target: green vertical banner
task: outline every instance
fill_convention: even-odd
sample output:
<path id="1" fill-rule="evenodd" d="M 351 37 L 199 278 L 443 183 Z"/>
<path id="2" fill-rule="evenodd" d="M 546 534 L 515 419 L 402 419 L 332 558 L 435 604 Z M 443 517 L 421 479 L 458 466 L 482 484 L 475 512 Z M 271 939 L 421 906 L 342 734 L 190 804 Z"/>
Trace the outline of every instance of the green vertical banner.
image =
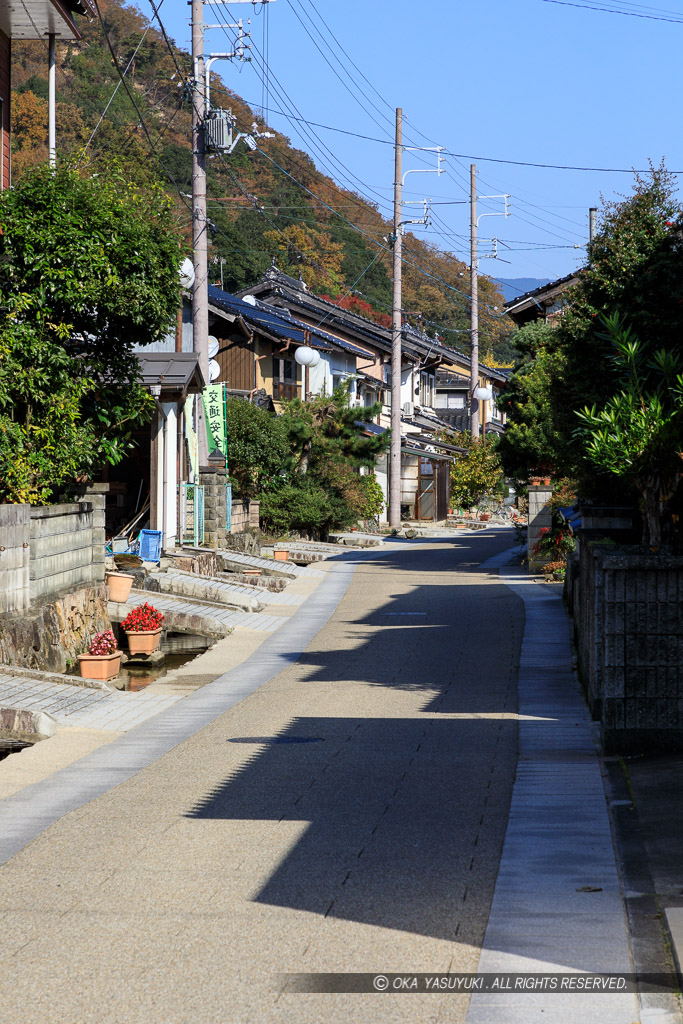
<path id="1" fill-rule="evenodd" d="M 216 384 L 205 387 L 202 393 L 207 424 L 207 437 L 209 453 L 217 449 L 227 458 L 227 441 L 224 396 L 224 384 Z"/>

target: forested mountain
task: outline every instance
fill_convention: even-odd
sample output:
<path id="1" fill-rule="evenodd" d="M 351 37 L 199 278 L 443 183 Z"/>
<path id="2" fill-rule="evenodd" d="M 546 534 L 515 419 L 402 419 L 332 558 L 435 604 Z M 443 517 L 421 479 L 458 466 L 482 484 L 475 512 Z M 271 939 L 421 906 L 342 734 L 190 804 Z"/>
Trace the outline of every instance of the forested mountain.
<path id="1" fill-rule="evenodd" d="M 221 260 L 225 289 L 239 289 L 253 283 L 274 260 L 282 270 L 304 279 L 311 289 L 382 323 L 391 322 L 391 256 L 383 239 L 391 235 L 391 226 L 373 204 L 318 171 L 309 155 L 292 147 L 286 136 L 276 132 L 275 138 L 259 142 L 260 153 L 240 144 L 230 156 L 220 154 L 208 161 L 209 216 L 215 228 L 210 251 L 212 281 L 220 283 Z M 171 197 L 189 240 L 191 175 L 190 95 L 185 83 L 191 72 L 191 59 L 135 8 L 116 0 L 98 0 L 118 66 L 128 70 L 123 88 L 99 20 L 78 19 L 84 38 L 76 43 L 58 43 L 57 104 L 58 157 L 77 160 L 89 173 L 118 161 L 125 175 L 151 187 L 159 183 Z M 460 259 L 407 233 L 404 245 L 403 308 L 422 313 L 409 318 L 457 349 L 469 350 L 469 269 Z M 30 165 L 47 160 L 47 43 L 34 42 L 13 44 L 13 176 L 20 176 Z M 507 338 L 512 326 L 499 316 L 504 299 L 492 280 L 482 276 L 479 287 L 482 358 L 508 363 L 513 352 Z M 253 122 L 266 131 L 262 117 L 214 76 L 212 80 L 212 104 L 232 108 L 239 129 L 249 131 Z M 351 295 L 344 295 L 372 262 Z"/>
<path id="2" fill-rule="evenodd" d="M 524 278 L 504 279 L 498 278 L 497 283 L 503 294 L 504 300 L 507 302 L 524 294 L 530 291 L 536 290 L 542 286 L 551 283 L 549 278 L 536 279 L 534 278 Z"/>

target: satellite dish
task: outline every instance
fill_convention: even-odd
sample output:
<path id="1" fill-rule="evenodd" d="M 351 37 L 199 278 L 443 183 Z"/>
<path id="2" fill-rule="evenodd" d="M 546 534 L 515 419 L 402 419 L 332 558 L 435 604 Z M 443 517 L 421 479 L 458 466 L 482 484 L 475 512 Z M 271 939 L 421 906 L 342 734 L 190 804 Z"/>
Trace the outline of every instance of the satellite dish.
<path id="1" fill-rule="evenodd" d="M 211 382 L 217 379 L 220 374 L 220 367 L 218 363 L 212 358 L 209 363 L 209 377 Z"/>
<path id="2" fill-rule="evenodd" d="M 214 359 L 219 350 L 219 344 L 218 339 L 213 336 L 208 336 L 208 355 L 210 359 Z"/>

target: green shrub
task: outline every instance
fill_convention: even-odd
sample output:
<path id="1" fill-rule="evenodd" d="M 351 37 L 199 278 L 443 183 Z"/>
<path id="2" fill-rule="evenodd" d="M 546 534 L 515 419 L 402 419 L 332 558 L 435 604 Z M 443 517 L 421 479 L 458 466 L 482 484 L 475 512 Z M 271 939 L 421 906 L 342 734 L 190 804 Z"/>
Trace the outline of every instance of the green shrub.
<path id="1" fill-rule="evenodd" d="M 322 488 L 308 484 L 302 486 L 288 483 L 276 490 L 261 495 L 260 504 L 261 525 L 266 531 L 274 533 L 288 533 L 293 530 L 311 533 L 324 533 L 334 516 L 333 506 L 329 496 Z"/>

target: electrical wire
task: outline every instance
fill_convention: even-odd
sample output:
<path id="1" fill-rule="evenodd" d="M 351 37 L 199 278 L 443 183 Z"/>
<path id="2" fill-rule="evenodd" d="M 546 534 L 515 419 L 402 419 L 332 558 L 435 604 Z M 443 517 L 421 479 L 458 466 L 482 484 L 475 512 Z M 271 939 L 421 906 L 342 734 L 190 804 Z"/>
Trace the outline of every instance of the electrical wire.
<path id="1" fill-rule="evenodd" d="M 645 13 L 640 13 L 632 11 L 627 11 L 579 3 L 568 0 L 541 0 L 543 2 L 606 13 L 632 17 L 636 18 L 652 20 L 677 24 L 683 24 L 683 18 L 674 18 Z"/>

